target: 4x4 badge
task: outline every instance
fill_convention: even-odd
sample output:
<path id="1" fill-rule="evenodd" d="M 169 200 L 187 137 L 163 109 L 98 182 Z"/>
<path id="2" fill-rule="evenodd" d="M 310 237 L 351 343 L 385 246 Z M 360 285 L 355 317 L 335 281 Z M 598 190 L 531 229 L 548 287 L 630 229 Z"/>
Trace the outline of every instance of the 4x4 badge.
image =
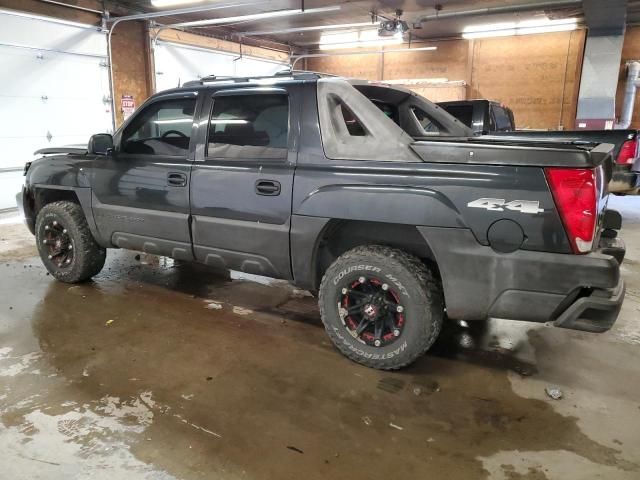
<path id="1" fill-rule="evenodd" d="M 521 200 L 516 200 L 508 202 L 504 199 L 488 198 L 482 198 L 466 204 L 468 207 L 485 209 L 491 211 L 504 211 L 505 209 L 513 211 L 518 211 L 527 214 L 535 214 L 544 212 L 544 210 L 539 207 L 539 201 Z"/>

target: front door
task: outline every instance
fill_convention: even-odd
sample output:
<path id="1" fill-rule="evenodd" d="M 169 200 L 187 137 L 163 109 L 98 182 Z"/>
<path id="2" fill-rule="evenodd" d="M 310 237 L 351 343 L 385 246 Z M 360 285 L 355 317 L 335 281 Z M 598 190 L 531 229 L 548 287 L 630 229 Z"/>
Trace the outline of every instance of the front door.
<path id="1" fill-rule="evenodd" d="M 231 90 L 219 91 L 208 98 L 203 107 L 202 120 L 209 123 L 209 129 L 202 129 L 200 142 L 206 146 L 197 154 L 192 173 L 191 197 L 193 221 L 192 230 L 195 256 L 197 260 L 210 265 L 279 278 L 291 278 L 289 239 L 293 179 L 297 148 L 295 144 L 298 116 L 291 107 L 293 91 L 280 88 L 241 88 Z"/>
<path id="2" fill-rule="evenodd" d="M 115 139 L 116 150 L 113 156 L 96 161 L 92 185 L 93 191 L 93 210 L 98 229 L 102 237 L 110 240 L 114 246 L 187 260 L 193 260 L 189 230 L 189 194 L 192 160 L 191 139 L 197 95 L 193 92 L 160 97 L 143 107 Z"/>

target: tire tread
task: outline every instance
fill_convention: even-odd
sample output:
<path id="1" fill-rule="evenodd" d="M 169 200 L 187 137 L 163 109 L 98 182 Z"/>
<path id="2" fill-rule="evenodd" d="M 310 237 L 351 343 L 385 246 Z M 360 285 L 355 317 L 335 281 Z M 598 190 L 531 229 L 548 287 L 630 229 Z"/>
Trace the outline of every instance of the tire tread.
<path id="1" fill-rule="evenodd" d="M 38 232 L 44 214 L 51 212 L 61 215 L 65 215 L 69 217 L 79 233 L 79 238 L 75 238 L 76 244 L 76 261 L 81 262 L 79 270 L 72 277 L 66 277 L 58 275 L 54 272 L 50 271 L 53 276 L 59 280 L 69 283 L 80 283 L 88 280 L 99 273 L 104 266 L 106 259 L 106 249 L 97 244 L 90 230 L 83 211 L 80 205 L 76 203 L 68 201 L 57 201 L 46 205 L 39 211 L 37 219 L 36 232 Z M 38 245 L 39 251 L 42 246 Z"/>
<path id="2" fill-rule="evenodd" d="M 430 333 L 420 337 L 418 346 L 414 351 L 410 358 L 401 360 L 392 358 L 384 360 L 384 364 L 379 360 L 368 359 L 357 355 L 343 344 L 325 321 L 326 316 L 323 299 L 330 287 L 329 282 L 329 275 L 325 274 L 322 279 L 319 291 L 319 299 L 320 313 L 327 333 L 335 345 L 345 356 L 358 363 L 372 368 L 384 370 L 398 370 L 407 366 L 423 355 L 433 344 L 441 331 L 444 315 L 444 304 L 441 284 L 432 271 L 418 258 L 402 250 L 382 245 L 367 245 L 355 247 L 337 258 L 327 271 L 339 262 L 348 264 L 364 256 L 375 256 L 390 259 L 409 271 L 415 276 L 426 304 L 431 311 L 433 326 Z"/>

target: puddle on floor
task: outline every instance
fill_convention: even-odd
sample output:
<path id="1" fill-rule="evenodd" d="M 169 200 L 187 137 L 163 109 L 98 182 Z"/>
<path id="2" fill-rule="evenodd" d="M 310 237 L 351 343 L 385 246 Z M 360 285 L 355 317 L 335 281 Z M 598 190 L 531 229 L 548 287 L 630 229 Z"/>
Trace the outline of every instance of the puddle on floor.
<path id="1" fill-rule="evenodd" d="M 15 263 L 0 266 L 0 290 L 13 309 L 3 309 L 0 321 L 0 372 L 14 373 L 1 378 L 0 461 L 47 478 L 93 477 L 128 478 L 200 478 L 203 471 L 211 478 L 410 478 L 446 475 L 448 479 L 489 478 L 489 472 L 508 464 L 504 478 L 526 478 L 532 463 L 511 464 L 519 451 L 534 459 L 554 452 L 602 467 L 601 472 L 637 472 L 637 466 L 622 453 L 622 446 L 603 445 L 583 433 L 575 416 L 559 414 L 548 399 L 524 398 L 514 392 L 508 375 L 517 375 L 524 383 L 539 376 L 539 358 L 548 354 L 545 345 L 532 342 L 531 334 L 544 326 L 486 322 L 464 326 L 449 324 L 433 351 L 408 369 L 394 373 L 374 371 L 348 361 L 330 345 L 319 318 L 315 299 L 283 282 L 261 282 L 163 258 L 111 251 L 106 269 L 92 282 L 74 287 L 53 281 L 39 265 L 31 268 Z M 214 302 L 222 308 L 206 308 Z"/>

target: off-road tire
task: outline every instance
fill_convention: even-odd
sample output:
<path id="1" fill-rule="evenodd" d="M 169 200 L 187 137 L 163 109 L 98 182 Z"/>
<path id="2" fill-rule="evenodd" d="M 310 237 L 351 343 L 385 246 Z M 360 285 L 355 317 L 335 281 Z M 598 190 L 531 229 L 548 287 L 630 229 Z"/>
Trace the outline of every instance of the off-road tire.
<path id="1" fill-rule="evenodd" d="M 402 368 L 410 364 L 420 357 L 432 346 L 441 330 L 444 316 L 444 303 L 442 289 L 440 282 L 429 268 L 415 256 L 394 248 L 378 245 L 359 246 L 338 257 L 324 274 L 319 291 L 319 304 L 321 316 L 325 329 L 334 344 L 345 356 L 358 363 L 380 370 L 393 370 Z M 364 274 L 372 275 L 399 291 L 402 304 L 406 313 L 406 323 L 399 337 L 390 344 L 377 347 L 363 343 L 352 335 L 341 318 L 339 310 L 340 296 L 344 287 Z"/>
<path id="2" fill-rule="evenodd" d="M 60 201 L 45 205 L 37 214 L 35 233 L 39 254 L 46 268 L 53 277 L 60 281 L 67 283 L 80 283 L 90 279 L 101 271 L 105 263 L 106 257 L 106 249 L 98 245 L 91 233 L 82 209 L 78 204 L 67 201 Z M 49 259 L 50 252 L 44 241 L 46 237 L 46 227 L 52 225 L 54 221 L 63 226 L 73 248 L 73 256 L 68 266 L 58 266 L 53 259 Z"/>

